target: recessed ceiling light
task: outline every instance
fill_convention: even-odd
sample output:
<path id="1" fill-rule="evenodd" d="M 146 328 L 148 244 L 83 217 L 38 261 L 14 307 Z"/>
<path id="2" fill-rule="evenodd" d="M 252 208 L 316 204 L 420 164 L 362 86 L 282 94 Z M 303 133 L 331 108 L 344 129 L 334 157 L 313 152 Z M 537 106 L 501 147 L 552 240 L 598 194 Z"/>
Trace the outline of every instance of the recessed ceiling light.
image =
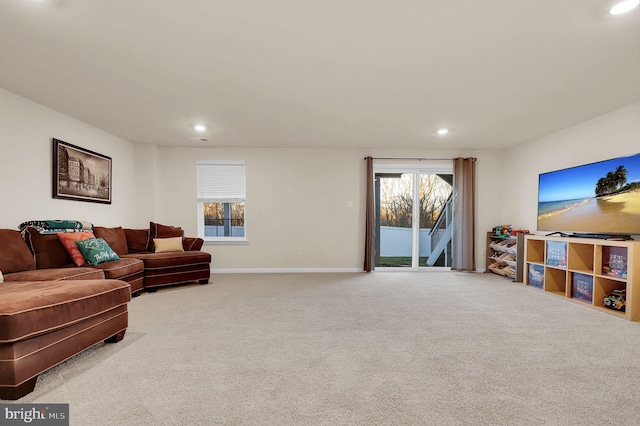
<path id="1" fill-rule="evenodd" d="M 193 126 L 196 131 L 204 131 L 206 130 L 206 126 L 205 126 L 201 124 L 197 124 Z"/>
<path id="2" fill-rule="evenodd" d="M 446 128 L 442 128 L 438 130 L 437 129 L 437 133 L 440 135 L 445 135 L 449 133 L 449 130 Z"/>
<path id="3" fill-rule="evenodd" d="M 620 2 L 610 9 L 610 14 L 615 15 L 622 14 L 630 11 L 636 7 L 640 4 L 640 0 L 625 0 L 621 2 Z"/>

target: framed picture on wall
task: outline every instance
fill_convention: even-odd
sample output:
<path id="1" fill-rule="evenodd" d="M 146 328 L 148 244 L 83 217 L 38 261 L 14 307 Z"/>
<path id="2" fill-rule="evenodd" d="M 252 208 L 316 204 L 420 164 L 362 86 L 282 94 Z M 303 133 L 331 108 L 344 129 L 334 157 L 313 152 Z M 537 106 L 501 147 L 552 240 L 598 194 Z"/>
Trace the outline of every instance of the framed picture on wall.
<path id="1" fill-rule="evenodd" d="M 106 156 L 54 138 L 53 143 L 53 198 L 111 204 L 112 198 L 112 159 Z"/>

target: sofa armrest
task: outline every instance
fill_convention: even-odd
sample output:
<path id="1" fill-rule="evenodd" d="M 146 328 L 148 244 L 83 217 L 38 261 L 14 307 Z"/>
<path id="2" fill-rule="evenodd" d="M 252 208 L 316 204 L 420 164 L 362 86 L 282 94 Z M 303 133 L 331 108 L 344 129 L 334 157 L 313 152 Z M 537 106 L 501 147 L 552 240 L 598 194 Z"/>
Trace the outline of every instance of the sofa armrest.
<path id="1" fill-rule="evenodd" d="M 197 237 L 196 238 L 190 237 L 184 237 L 183 240 L 183 247 L 185 251 L 200 251 L 204 243 L 204 239 Z"/>

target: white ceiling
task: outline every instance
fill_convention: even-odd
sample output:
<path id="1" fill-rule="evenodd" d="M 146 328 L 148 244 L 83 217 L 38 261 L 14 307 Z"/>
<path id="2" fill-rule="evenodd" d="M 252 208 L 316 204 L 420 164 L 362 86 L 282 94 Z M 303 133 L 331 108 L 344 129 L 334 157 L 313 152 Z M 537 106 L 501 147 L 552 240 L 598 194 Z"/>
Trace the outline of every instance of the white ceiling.
<path id="1" fill-rule="evenodd" d="M 0 5 L 0 87 L 136 143 L 193 146 L 427 148 L 497 149 L 529 141 L 640 100 L 640 8 L 619 17 L 608 15 L 611 0 L 180 0 L 1 0 Z M 203 143 L 191 126 L 198 121 L 208 126 Z M 441 125 L 453 129 L 445 138 L 435 135 Z"/>

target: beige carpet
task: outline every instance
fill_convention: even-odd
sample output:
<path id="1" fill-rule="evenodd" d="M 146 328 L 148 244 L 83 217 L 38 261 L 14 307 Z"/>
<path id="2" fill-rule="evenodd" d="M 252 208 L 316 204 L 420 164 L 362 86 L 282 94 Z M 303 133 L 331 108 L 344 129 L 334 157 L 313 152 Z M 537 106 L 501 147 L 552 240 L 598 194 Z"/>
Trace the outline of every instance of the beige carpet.
<path id="1" fill-rule="evenodd" d="M 40 376 L 35 392 L 16 402 L 70 403 L 71 425 L 515 425 L 640 425 L 640 325 L 512 282 L 492 274 L 379 272 L 370 274 L 245 274 L 215 275 L 210 285 L 174 288 L 140 296 L 130 303 L 130 327 L 123 341 L 114 345 L 99 345 Z"/>

